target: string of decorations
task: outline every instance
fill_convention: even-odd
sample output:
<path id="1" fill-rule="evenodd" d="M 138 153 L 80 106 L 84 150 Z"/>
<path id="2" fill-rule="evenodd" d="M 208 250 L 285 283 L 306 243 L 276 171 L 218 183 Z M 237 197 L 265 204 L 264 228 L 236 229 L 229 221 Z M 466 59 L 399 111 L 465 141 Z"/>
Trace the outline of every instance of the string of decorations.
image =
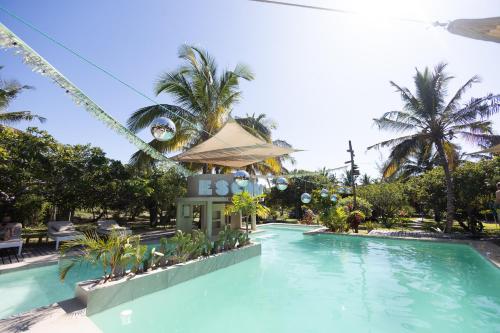
<path id="1" fill-rule="evenodd" d="M 138 137 L 106 112 L 92 100 L 88 97 L 75 85 L 66 78 L 55 68 L 36 52 L 25 43 L 7 27 L 0 23 L 0 48 L 7 50 L 12 48 L 15 54 L 21 56 L 25 64 L 31 67 L 33 71 L 49 78 L 60 87 L 65 90 L 66 94 L 70 95 L 73 100 L 77 105 L 81 105 L 86 111 L 117 133 L 123 136 L 130 142 L 156 160 L 170 167 L 175 168 L 183 174 L 190 174 L 191 172 L 180 165 L 170 160 L 147 143 Z"/>

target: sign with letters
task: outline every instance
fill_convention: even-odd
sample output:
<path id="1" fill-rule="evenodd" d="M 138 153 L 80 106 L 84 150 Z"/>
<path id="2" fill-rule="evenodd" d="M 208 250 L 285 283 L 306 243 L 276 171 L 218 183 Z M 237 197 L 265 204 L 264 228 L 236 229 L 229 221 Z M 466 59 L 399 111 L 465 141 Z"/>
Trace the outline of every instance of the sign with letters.
<path id="1" fill-rule="evenodd" d="M 228 197 L 240 193 L 244 190 L 253 195 L 258 195 L 263 193 L 264 187 L 256 182 L 256 180 L 251 180 L 246 188 L 244 189 L 240 187 L 235 183 L 232 174 L 203 174 L 188 177 L 188 191 L 187 196 L 190 197 Z"/>

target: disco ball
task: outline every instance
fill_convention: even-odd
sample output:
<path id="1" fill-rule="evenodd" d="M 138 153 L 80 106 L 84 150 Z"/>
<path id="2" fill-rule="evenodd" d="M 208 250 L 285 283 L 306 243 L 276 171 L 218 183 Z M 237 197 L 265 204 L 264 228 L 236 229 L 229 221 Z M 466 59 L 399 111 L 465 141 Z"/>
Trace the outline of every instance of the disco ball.
<path id="1" fill-rule="evenodd" d="M 335 203 L 337 200 L 337 196 L 335 195 L 331 195 L 330 200 Z"/>
<path id="2" fill-rule="evenodd" d="M 282 191 L 286 190 L 288 186 L 288 182 L 286 178 L 281 177 L 276 180 L 276 186 L 278 189 L 278 190 Z"/>
<path id="3" fill-rule="evenodd" d="M 306 204 L 310 203 L 311 199 L 311 195 L 308 193 L 303 193 L 301 196 L 301 201 L 305 204 Z"/>
<path id="4" fill-rule="evenodd" d="M 151 126 L 151 133 L 156 140 L 161 141 L 167 141 L 173 138 L 176 132 L 176 127 L 173 121 L 168 118 L 161 117 L 156 119 Z"/>
<path id="5" fill-rule="evenodd" d="M 329 194 L 329 191 L 325 188 L 323 188 L 320 192 L 320 196 L 323 198 L 327 198 Z"/>
<path id="6" fill-rule="evenodd" d="M 243 170 L 239 170 L 234 173 L 234 180 L 237 185 L 242 188 L 246 188 L 248 186 L 250 177 L 248 173 L 249 172 L 247 172 Z"/>

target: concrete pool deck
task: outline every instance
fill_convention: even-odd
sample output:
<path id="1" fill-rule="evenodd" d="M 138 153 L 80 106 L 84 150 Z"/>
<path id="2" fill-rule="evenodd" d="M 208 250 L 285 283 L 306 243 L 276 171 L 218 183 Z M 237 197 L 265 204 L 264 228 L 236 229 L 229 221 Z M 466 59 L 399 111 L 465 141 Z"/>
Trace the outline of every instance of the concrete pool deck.
<path id="1" fill-rule="evenodd" d="M 0 320 L 0 332 L 9 333 L 29 332 L 38 333 L 69 333 L 100 333 L 101 331 L 86 315 L 85 305 L 75 298 L 56 303 L 45 307 L 35 309 L 31 311 Z"/>

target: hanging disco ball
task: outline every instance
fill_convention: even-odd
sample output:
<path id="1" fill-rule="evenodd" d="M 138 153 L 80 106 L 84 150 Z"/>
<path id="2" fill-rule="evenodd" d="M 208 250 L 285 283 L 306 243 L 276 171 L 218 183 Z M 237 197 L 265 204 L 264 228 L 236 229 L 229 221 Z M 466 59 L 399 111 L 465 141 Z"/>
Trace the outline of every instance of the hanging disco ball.
<path id="1" fill-rule="evenodd" d="M 320 192 L 320 196 L 323 198 L 327 198 L 329 194 L 329 191 L 325 188 L 323 188 Z"/>
<path id="2" fill-rule="evenodd" d="M 311 195 L 308 193 L 303 193 L 301 196 L 301 201 L 305 204 L 306 204 L 310 203 L 311 199 Z"/>
<path id="3" fill-rule="evenodd" d="M 249 172 L 247 172 L 243 170 L 239 170 L 234 173 L 234 180 L 237 185 L 242 188 L 246 188 L 248 186 L 250 177 L 248 173 Z"/>
<path id="4" fill-rule="evenodd" d="M 276 186 L 278 189 L 278 190 L 282 191 L 286 190 L 288 186 L 288 182 L 286 178 L 281 177 L 276 180 Z"/>
<path id="5" fill-rule="evenodd" d="M 337 196 L 335 195 L 331 195 L 330 199 L 333 203 L 337 202 Z"/>
<path id="6" fill-rule="evenodd" d="M 162 117 L 155 119 L 151 126 L 151 133 L 156 140 L 161 141 L 167 141 L 172 139 L 176 132 L 176 127 L 173 121 L 168 118 Z"/>

